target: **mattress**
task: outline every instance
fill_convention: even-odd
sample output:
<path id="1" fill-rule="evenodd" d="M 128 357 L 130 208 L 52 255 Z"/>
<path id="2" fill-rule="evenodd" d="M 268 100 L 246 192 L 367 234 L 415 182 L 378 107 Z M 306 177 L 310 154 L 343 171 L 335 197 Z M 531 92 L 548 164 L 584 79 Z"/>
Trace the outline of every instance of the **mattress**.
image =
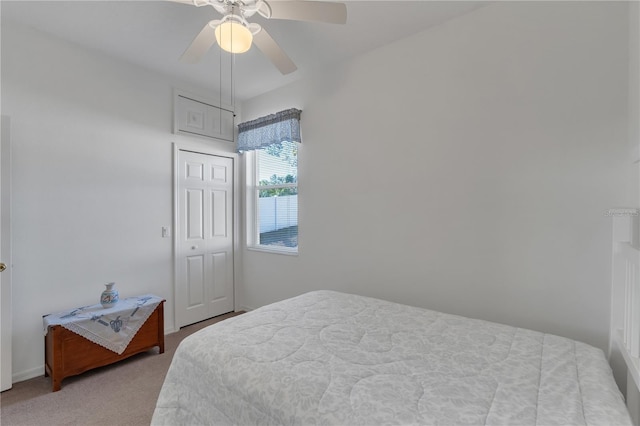
<path id="1" fill-rule="evenodd" d="M 159 396 L 152 420 L 152 425 L 255 425 L 390 425 L 630 425 L 631 421 L 602 350 L 577 341 L 529 330 L 422 309 L 370 298 L 329 291 L 316 291 L 266 306 L 208 327 L 184 339 L 176 351 Z"/>

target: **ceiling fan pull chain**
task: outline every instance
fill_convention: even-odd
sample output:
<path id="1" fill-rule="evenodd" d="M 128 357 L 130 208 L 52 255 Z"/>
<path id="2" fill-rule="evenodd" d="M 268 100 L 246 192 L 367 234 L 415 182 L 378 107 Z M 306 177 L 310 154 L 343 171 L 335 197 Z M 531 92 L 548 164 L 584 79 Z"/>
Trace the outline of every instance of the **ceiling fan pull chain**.
<path id="1" fill-rule="evenodd" d="M 221 119 L 222 99 L 222 59 L 223 61 L 222 49 L 218 49 L 219 53 L 219 97 L 220 117 Z"/>
<path id="2" fill-rule="evenodd" d="M 236 54 L 233 52 L 231 53 L 230 70 L 230 100 L 231 108 L 235 113 L 235 97 L 234 88 L 235 90 L 234 81 L 234 66 Z M 232 40 L 233 38 L 233 34 L 234 28 L 231 29 L 232 35 Z"/>

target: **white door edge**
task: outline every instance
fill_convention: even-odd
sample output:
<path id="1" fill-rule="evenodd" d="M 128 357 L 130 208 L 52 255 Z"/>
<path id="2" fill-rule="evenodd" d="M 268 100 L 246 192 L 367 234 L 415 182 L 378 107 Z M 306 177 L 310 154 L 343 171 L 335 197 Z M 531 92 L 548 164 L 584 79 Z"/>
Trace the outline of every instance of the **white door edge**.
<path id="1" fill-rule="evenodd" d="M 0 310 L 1 314 L 0 323 L 0 392 L 12 388 L 12 301 L 11 274 L 12 270 L 11 249 L 11 210 L 10 206 L 11 194 L 11 153 L 10 130 L 10 120 L 9 116 L 1 115 L 1 144 L 0 167 L 2 171 L 0 179 L 1 195 L 0 207 L 1 211 L 0 218 L 0 227 L 2 236 L 0 244 L 0 262 L 6 263 L 6 270 L 0 274 L 0 297 L 1 303 Z"/>

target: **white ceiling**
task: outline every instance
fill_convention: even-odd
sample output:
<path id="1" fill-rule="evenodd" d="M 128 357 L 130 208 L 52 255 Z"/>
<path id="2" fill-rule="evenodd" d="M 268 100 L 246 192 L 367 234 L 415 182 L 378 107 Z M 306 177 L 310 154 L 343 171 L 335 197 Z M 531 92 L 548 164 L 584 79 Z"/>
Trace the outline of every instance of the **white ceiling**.
<path id="1" fill-rule="evenodd" d="M 198 64 L 179 63 L 180 56 L 207 22 L 221 17 L 212 7 L 199 7 L 167 1 L 58 1 L 2 0 L 0 4 L 2 20 L 13 20 L 61 38 L 130 62 L 218 92 L 221 88 L 221 75 L 230 75 L 230 62 L 222 60 L 219 48 L 215 45 Z M 236 92 L 236 100 L 245 100 L 287 84 L 312 72 L 336 64 L 354 56 L 416 33 L 483 6 L 487 2 L 475 1 L 347 1 L 347 25 L 342 25 L 276 20 L 267 20 L 257 15 L 249 20 L 263 26 L 298 66 L 298 70 L 284 77 L 254 46 L 249 52 L 236 56 L 232 74 Z"/>

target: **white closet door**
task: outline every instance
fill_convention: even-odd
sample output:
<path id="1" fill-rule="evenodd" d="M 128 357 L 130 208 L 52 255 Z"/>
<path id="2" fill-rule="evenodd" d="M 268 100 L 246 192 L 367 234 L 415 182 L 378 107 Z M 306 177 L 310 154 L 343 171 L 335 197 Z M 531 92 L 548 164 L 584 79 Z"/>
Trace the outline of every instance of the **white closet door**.
<path id="1" fill-rule="evenodd" d="M 232 311 L 234 309 L 233 242 L 233 159 L 229 158 L 184 151 L 179 151 L 178 178 L 178 211 L 177 249 L 176 316 L 177 327 L 181 327 Z"/>

